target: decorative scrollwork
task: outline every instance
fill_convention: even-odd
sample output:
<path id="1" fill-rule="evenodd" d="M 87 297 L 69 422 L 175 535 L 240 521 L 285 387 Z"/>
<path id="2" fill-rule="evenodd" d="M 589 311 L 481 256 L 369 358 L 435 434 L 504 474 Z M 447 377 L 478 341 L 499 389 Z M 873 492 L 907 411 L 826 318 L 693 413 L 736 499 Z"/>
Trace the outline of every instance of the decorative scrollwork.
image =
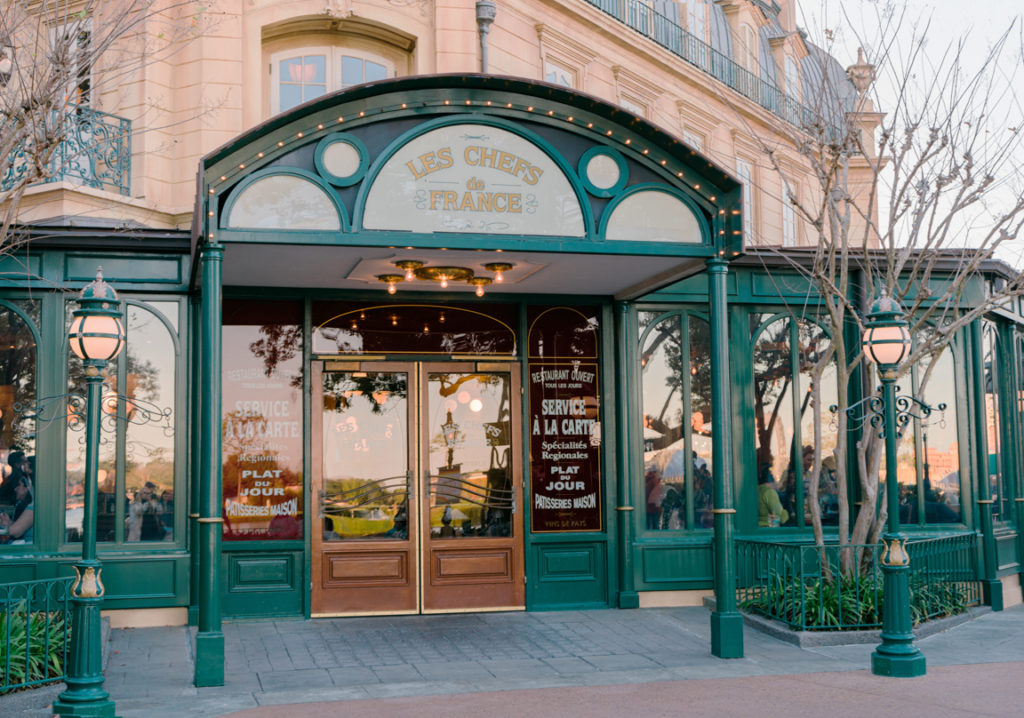
<path id="1" fill-rule="evenodd" d="M 112 392 L 105 392 L 100 399 L 100 416 L 99 429 L 109 433 L 115 433 L 120 422 L 138 425 L 156 424 L 168 438 L 173 436 L 174 428 L 171 419 L 173 411 L 170 407 L 162 408 L 153 402 Z M 42 398 L 34 402 L 18 403 L 13 405 L 14 412 L 23 418 L 45 424 L 64 419 L 71 431 L 83 431 L 87 423 L 87 401 L 85 395 L 71 392 Z"/>
<path id="2" fill-rule="evenodd" d="M 940 423 L 944 423 L 944 413 L 947 405 L 943 403 L 932 406 L 913 396 L 897 394 L 902 387 L 896 386 L 894 413 L 896 426 L 895 427 L 897 438 L 902 438 L 908 425 L 913 421 L 917 421 L 926 426 L 932 414 L 936 411 L 943 412 Z M 873 430 L 877 430 L 879 438 L 885 438 L 885 402 L 881 395 L 875 394 L 851 405 L 845 411 L 854 429 L 859 429 L 868 424 Z M 834 414 L 833 423 L 838 415 L 838 406 L 832 405 L 829 409 Z"/>

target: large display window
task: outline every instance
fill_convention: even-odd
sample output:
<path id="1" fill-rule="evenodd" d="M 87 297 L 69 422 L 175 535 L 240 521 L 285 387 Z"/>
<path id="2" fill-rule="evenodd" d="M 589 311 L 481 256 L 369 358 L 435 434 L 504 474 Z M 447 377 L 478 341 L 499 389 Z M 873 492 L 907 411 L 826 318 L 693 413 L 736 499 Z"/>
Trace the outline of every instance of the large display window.
<path id="1" fill-rule="evenodd" d="M 299 301 L 276 301 L 272 302 L 226 299 L 223 304 L 222 452 L 223 540 L 288 540 L 303 538 L 302 305 Z"/>

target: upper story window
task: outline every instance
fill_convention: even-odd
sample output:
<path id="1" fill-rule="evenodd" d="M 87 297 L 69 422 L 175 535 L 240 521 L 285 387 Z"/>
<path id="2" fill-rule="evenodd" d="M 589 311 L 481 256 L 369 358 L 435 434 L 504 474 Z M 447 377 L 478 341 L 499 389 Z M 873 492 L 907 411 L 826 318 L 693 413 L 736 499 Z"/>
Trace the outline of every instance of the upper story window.
<path id="1" fill-rule="evenodd" d="M 758 59 L 758 35 L 750 25 L 744 24 L 740 26 L 740 46 L 737 53 L 737 58 L 742 66 L 751 73 L 757 74 L 759 66 Z"/>
<path id="2" fill-rule="evenodd" d="M 364 52 L 336 47 L 308 47 L 277 52 L 271 55 L 270 69 L 271 81 L 271 114 L 277 114 L 325 94 L 360 84 L 384 79 L 395 76 L 395 64 L 390 59 Z"/>
<path id="3" fill-rule="evenodd" d="M 785 89 L 787 96 L 798 101 L 801 96 L 801 87 L 799 73 L 799 67 L 796 59 L 791 55 L 785 55 Z"/>
<path id="4" fill-rule="evenodd" d="M 707 0 L 685 0 L 686 8 L 687 28 L 691 35 L 704 42 L 707 42 L 708 8 Z"/>
<path id="5" fill-rule="evenodd" d="M 72 106 L 88 106 L 90 101 L 92 79 L 91 54 L 92 30 L 90 21 L 74 22 L 50 29 L 51 52 L 55 59 L 56 66 L 64 68 L 68 79 L 67 88 L 65 92 L 65 104 Z"/>

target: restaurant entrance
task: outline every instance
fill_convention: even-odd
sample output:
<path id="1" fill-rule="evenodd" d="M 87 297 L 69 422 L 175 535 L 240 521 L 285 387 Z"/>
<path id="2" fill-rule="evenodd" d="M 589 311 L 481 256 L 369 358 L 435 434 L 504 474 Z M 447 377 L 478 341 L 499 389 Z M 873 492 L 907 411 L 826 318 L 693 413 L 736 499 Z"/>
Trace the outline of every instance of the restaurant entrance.
<path id="1" fill-rule="evenodd" d="M 317 361 L 313 363 L 313 459 L 312 578 L 311 613 L 315 616 L 524 608 L 523 529 L 521 507 L 519 365 L 512 362 L 403 362 Z"/>

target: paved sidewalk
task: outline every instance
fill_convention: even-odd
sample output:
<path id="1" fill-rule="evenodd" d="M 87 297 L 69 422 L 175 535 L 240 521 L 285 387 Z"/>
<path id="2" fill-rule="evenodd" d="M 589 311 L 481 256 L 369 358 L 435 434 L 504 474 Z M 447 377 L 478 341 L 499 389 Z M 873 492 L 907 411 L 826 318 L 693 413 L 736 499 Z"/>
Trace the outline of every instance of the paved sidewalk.
<path id="1" fill-rule="evenodd" d="M 602 694 L 615 706 L 614 695 L 638 697 L 675 695 L 685 705 L 694 680 L 759 678 L 748 682 L 751 690 L 764 690 L 762 697 L 780 696 L 771 677 L 807 674 L 807 685 L 819 686 L 808 694 L 807 716 L 813 714 L 817 694 L 832 679 L 812 676 L 828 672 L 856 672 L 834 677 L 838 682 L 857 681 L 893 693 L 924 681 L 941 683 L 941 666 L 1001 663 L 980 674 L 1012 670 L 1019 678 L 1024 660 L 1024 605 L 986 615 L 918 641 L 928 660 L 929 676 L 924 679 L 881 679 L 866 673 L 874 644 L 801 648 L 746 628 L 744 659 L 722 660 L 710 656 L 709 612 L 702 608 L 684 608 L 390 617 L 225 623 L 226 686 L 196 689 L 191 683 L 193 639 L 188 627 L 112 630 L 107 655 L 106 684 L 123 718 L 159 716 L 218 716 L 265 706 L 303 704 L 302 713 L 311 717 L 339 711 L 337 706 L 320 711 L 311 703 L 432 696 L 431 705 L 462 706 L 475 715 L 502 716 L 501 711 L 469 709 L 478 703 L 458 695 L 477 694 L 479 705 L 510 700 L 495 691 L 527 691 L 514 695 L 528 704 L 537 689 L 550 689 L 566 700 L 602 703 Z M 43 716 L 56 688 L 0 699 L 0 715 Z M 758 694 L 736 689 L 734 705 L 750 707 Z M 407 715 L 387 712 L 394 701 L 386 700 L 362 715 Z M 1019 701 L 1024 695 L 1018 679 L 1005 683 Z M 578 691 L 587 686 L 621 687 L 616 691 Z M 645 711 L 637 715 L 678 714 L 680 702 L 664 713 Z M 276 712 L 254 712 L 251 716 L 295 714 L 283 708 Z M 723 685 L 715 688 L 728 699 L 732 691 Z M 1013 715 L 1009 713 L 975 712 L 971 715 Z M 649 690 L 638 684 L 667 683 Z M 759 715 L 743 711 L 723 715 Z"/>

